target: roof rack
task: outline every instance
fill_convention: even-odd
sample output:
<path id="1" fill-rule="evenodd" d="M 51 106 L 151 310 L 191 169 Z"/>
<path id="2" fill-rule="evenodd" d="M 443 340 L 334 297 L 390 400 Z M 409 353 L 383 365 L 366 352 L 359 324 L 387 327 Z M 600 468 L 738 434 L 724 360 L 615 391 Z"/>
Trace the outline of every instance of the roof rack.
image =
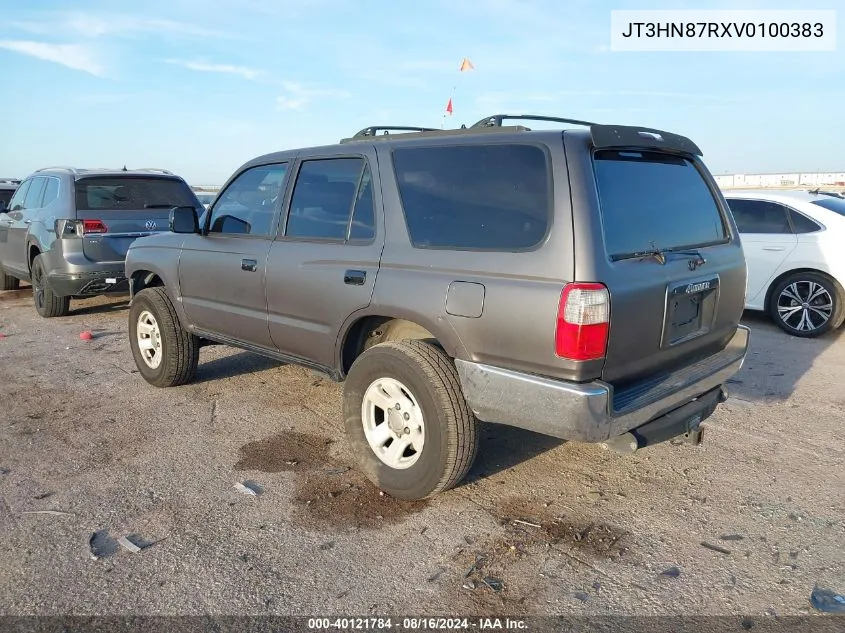
<path id="1" fill-rule="evenodd" d="M 525 114 L 494 114 L 478 121 L 468 128 L 463 124 L 460 129 L 440 129 L 420 127 L 390 126 L 374 126 L 363 129 L 350 138 L 342 139 L 341 143 L 370 139 L 375 140 L 390 140 L 387 130 L 399 130 L 407 133 L 400 136 L 403 140 L 418 137 L 430 137 L 452 135 L 506 132 L 531 132 L 530 128 L 521 125 L 503 126 L 503 120 L 542 121 L 567 124 L 588 127 L 593 145 L 596 149 L 629 149 L 665 151 L 702 156 L 700 148 L 688 138 L 677 134 L 650 128 L 630 126 L 601 124 L 582 120 L 559 117 Z M 385 130 L 385 134 L 377 135 L 378 130 Z"/>
<path id="2" fill-rule="evenodd" d="M 49 167 L 44 167 L 36 170 L 36 172 L 49 171 L 66 171 L 72 173 L 77 173 L 77 169 L 67 166 L 53 166 Z"/>
<path id="3" fill-rule="evenodd" d="M 15 178 L 0 178 L 0 183 L 7 184 L 20 184 L 22 180 Z"/>
<path id="4" fill-rule="evenodd" d="M 470 129 L 476 128 L 493 127 L 502 127 L 503 120 L 522 120 L 541 121 L 561 123 L 578 125 L 590 127 L 596 125 L 596 123 L 581 120 L 557 117 L 553 117 L 540 115 L 518 115 L 496 114 L 483 118 L 472 125 Z"/>
<path id="5" fill-rule="evenodd" d="M 390 131 L 411 132 L 424 132 L 437 131 L 436 128 L 413 126 L 371 126 L 361 130 L 355 134 L 352 138 L 356 138 L 376 136 L 378 131 L 383 131 L 383 135 L 388 135 Z"/>

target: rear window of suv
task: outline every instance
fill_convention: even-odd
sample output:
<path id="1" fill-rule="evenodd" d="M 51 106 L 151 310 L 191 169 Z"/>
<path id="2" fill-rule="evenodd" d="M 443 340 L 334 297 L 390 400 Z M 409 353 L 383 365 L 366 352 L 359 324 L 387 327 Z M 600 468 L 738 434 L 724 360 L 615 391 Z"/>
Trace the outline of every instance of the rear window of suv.
<path id="1" fill-rule="evenodd" d="M 174 206 L 196 206 L 197 202 L 189 187 L 180 180 L 154 177 L 94 177 L 77 180 L 75 184 L 77 211 L 104 210 L 136 210 L 148 208 L 168 208 Z"/>
<path id="2" fill-rule="evenodd" d="M 621 258 L 645 251 L 690 248 L 723 242 L 728 235 L 722 214 L 712 192 L 696 166 L 686 158 L 655 152 L 616 151 L 604 150 L 595 153 L 594 165 L 607 252 L 613 258 Z"/>
<path id="3" fill-rule="evenodd" d="M 546 152 L 538 146 L 512 143 L 478 145 L 396 148 L 393 153 L 395 171 L 411 243 L 418 248 L 427 248 L 506 251 L 526 250 L 536 246 L 546 235 L 549 223 L 551 196 Z"/>

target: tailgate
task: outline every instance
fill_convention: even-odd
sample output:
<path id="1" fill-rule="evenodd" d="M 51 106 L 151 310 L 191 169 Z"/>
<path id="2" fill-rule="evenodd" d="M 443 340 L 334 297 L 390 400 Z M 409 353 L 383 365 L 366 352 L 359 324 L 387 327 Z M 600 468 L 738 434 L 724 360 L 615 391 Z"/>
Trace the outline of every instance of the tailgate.
<path id="1" fill-rule="evenodd" d="M 190 189 L 181 179 L 155 176 L 97 176 L 78 179 L 76 183 L 76 205 L 77 219 L 84 222 L 83 251 L 87 259 L 100 262 L 111 262 L 123 260 L 130 245 L 138 237 L 168 230 L 170 209 L 175 206 L 199 206 Z"/>
<path id="2" fill-rule="evenodd" d="M 691 363 L 722 349 L 735 331 L 743 312 L 746 268 L 740 243 L 733 235 L 727 210 L 708 172 L 697 159 L 654 151 L 601 150 L 594 153 L 593 162 L 601 213 L 603 238 L 607 256 L 601 276 L 611 295 L 610 326 L 602 378 L 617 386 Z"/>

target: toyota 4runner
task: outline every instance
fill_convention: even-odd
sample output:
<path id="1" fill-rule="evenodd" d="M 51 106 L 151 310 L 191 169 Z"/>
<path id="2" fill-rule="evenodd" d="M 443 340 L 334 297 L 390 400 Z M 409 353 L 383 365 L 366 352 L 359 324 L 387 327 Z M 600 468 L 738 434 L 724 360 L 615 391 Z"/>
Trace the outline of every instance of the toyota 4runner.
<path id="1" fill-rule="evenodd" d="M 681 436 L 697 444 L 701 424 L 726 397 L 724 384 L 744 362 L 750 331 L 739 323 L 745 299 L 746 267 L 734 220 L 695 144 L 685 137 L 653 129 L 597 124 L 553 117 L 496 115 L 459 130 L 368 128 L 335 145 L 269 154 L 246 163 L 227 181 L 200 226 L 195 206 L 172 209 L 169 232 L 136 240 L 127 253 L 126 270 L 132 295 L 129 323 L 131 349 L 140 374 L 155 387 L 177 386 L 193 379 L 201 345 L 219 342 L 318 370 L 344 383 L 343 412 L 348 438 L 361 470 L 383 491 L 402 499 L 420 499 L 458 484 L 472 465 L 478 446 L 477 420 L 511 425 L 572 441 L 602 443 L 623 452 Z M 510 119 L 550 121 L 574 126 L 546 131 L 502 123 Z"/>

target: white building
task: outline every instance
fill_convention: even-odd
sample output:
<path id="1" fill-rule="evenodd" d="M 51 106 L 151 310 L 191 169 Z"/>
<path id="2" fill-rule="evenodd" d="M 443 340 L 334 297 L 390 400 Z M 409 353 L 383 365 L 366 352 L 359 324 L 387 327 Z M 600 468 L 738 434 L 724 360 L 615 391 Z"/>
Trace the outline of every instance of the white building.
<path id="1" fill-rule="evenodd" d="M 713 175 L 720 188 L 745 188 L 798 187 L 845 187 L 845 172 L 820 172 L 790 173 L 783 172 L 779 173 L 747 174 L 731 174 Z"/>

